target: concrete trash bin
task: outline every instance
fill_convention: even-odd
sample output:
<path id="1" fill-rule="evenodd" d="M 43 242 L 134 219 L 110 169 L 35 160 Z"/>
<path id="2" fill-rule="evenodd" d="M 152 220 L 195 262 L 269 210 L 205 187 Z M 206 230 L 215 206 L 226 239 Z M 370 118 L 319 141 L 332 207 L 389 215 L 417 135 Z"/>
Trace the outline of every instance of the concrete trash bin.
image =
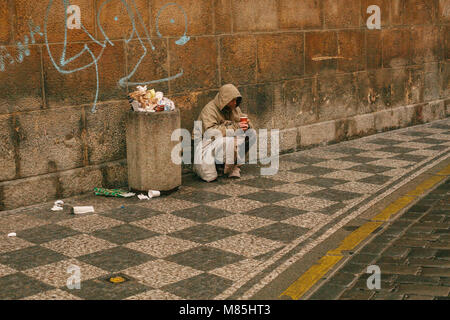
<path id="1" fill-rule="evenodd" d="M 178 188 L 181 184 L 181 178 L 182 170 L 181 165 L 174 164 L 171 158 L 172 149 L 180 142 L 174 141 L 172 143 L 171 138 L 173 131 L 180 128 L 180 113 L 177 108 L 175 111 L 156 112 L 150 113 L 129 111 L 126 123 L 126 140 L 127 152 L 128 180 L 129 188 L 133 191 L 147 192 L 150 190 L 156 190 L 164 192 L 172 191 Z"/>

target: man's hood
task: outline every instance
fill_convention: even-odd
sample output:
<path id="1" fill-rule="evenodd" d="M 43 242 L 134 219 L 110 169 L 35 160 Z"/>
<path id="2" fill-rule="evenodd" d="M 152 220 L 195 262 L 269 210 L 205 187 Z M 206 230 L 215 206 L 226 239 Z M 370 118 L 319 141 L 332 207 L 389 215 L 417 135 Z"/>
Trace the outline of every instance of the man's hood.
<path id="1" fill-rule="evenodd" d="M 237 105 L 238 107 L 242 99 L 242 97 L 240 93 L 236 87 L 232 84 L 228 84 L 221 87 L 218 94 L 216 96 L 214 100 L 215 103 L 217 107 L 221 110 L 223 110 L 226 105 L 234 99 L 237 99 Z"/>

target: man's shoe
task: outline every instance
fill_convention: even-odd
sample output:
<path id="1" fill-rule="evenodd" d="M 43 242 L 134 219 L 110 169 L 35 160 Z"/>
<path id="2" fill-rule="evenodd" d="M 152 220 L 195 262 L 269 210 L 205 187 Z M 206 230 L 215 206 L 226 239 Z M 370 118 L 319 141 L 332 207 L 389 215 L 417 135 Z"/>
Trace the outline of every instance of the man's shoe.
<path id="1" fill-rule="evenodd" d="M 240 172 L 240 168 L 237 166 L 235 166 L 233 170 L 228 176 L 230 178 L 240 178 L 241 176 Z"/>
<path id="2" fill-rule="evenodd" d="M 226 164 L 224 168 L 224 174 L 229 174 L 234 171 L 235 166 L 234 164 Z"/>

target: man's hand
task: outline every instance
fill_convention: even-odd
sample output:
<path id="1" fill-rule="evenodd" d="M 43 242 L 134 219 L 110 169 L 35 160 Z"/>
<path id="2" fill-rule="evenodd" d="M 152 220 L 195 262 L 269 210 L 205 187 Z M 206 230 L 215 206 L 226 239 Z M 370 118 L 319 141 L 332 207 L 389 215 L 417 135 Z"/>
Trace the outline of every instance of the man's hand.
<path id="1" fill-rule="evenodd" d="M 239 123 L 240 128 L 244 131 L 244 132 L 248 130 L 249 128 L 249 127 L 248 123 L 240 122 Z"/>

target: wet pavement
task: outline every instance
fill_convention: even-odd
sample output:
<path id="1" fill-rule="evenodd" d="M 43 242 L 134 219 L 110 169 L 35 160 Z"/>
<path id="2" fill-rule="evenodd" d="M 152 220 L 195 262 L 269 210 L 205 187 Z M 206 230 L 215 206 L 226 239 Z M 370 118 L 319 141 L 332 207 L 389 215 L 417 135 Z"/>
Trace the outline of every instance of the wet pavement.
<path id="1" fill-rule="evenodd" d="M 251 299 L 275 280 L 283 276 L 286 271 L 367 210 L 443 161 L 447 161 L 450 148 L 450 119 L 380 134 L 360 139 L 280 156 L 280 170 L 276 176 L 260 176 L 260 167 L 244 166 L 240 181 L 223 178 L 210 184 L 202 182 L 194 176 L 184 177 L 181 189 L 171 195 L 149 200 L 106 198 L 91 194 L 65 199 L 65 211 L 52 212 L 53 202 L 0 213 L 0 299 Z M 390 226 L 364 250 L 355 254 L 351 261 L 327 281 L 314 288 L 313 298 L 346 299 L 440 297 L 448 296 L 448 226 L 448 184 L 444 184 Z M 382 275 L 382 290 L 378 292 L 364 290 L 366 267 L 371 262 L 379 264 Z M 70 206 L 94 206 L 96 213 L 79 216 L 70 215 Z M 81 278 L 81 289 L 69 289 L 66 284 L 74 275 L 71 266 L 78 268 Z M 260 296 L 275 299 L 282 293 L 273 291 L 273 296 Z M 18 233 L 16 237 L 7 237 L 10 232 Z M 439 287 L 434 296 L 429 293 Z"/>

